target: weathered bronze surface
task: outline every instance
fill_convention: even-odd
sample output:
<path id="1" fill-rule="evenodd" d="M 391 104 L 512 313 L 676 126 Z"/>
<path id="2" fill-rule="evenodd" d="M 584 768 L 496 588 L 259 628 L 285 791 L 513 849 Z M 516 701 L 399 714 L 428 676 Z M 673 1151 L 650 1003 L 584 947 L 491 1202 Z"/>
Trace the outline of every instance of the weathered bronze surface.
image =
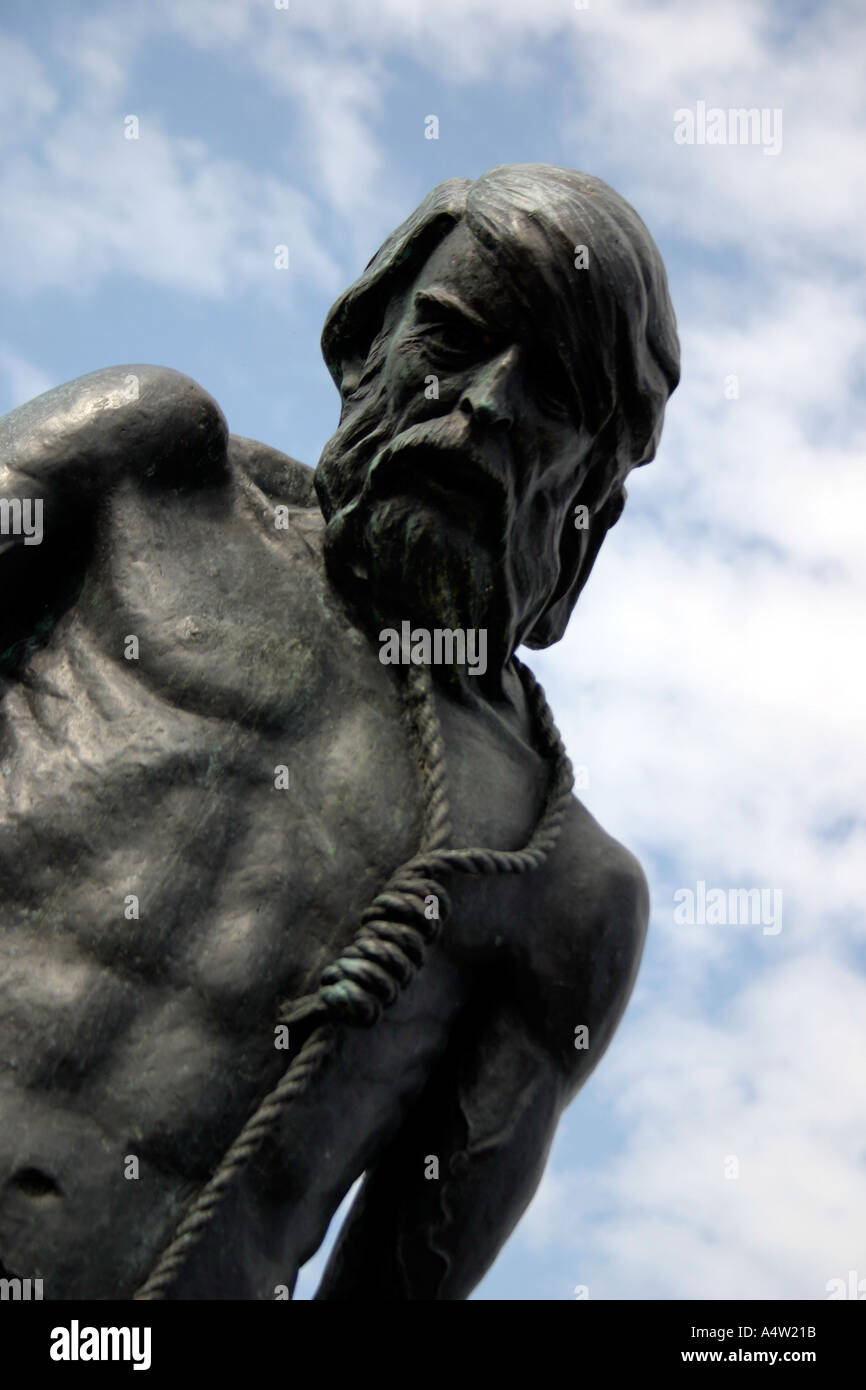
<path id="1" fill-rule="evenodd" d="M 542 817 L 556 768 L 512 654 L 559 640 L 608 529 L 621 514 L 627 471 L 653 458 L 679 362 L 675 325 L 659 253 L 635 211 L 599 179 L 546 165 L 512 165 L 436 187 L 329 313 L 322 348 L 343 397 L 340 424 L 314 471 L 262 443 L 231 435 L 218 406 L 197 383 L 169 368 L 131 364 L 89 374 L 47 393 L 0 420 L 0 662 L 0 1259 L 5 1275 L 43 1279 L 45 1299 L 134 1297 L 239 1133 L 306 1044 L 325 1037 L 311 1081 L 281 1112 L 226 1190 L 166 1287 L 145 1297 L 270 1299 L 287 1295 L 354 1179 L 367 1173 L 317 1296 L 348 1300 L 465 1299 L 504 1243 L 537 1186 L 559 1116 L 605 1050 L 634 985 L 648 916 L 647 888 L 639 865 L 572 796 L 545 862 L 527 872 L 445 873 L 450 912 L 411 970 L 395 944 L 367 974 L 349 950 L 365 908 L 423 843 L 430 766 L 404 700 L 412 664 L 384 664 L 385 630 L 415 635 L 397 651 L 432 656 L 418 634 L 460 630 L 476 644 L 428 667 L 427 699 L 442 733 L 452 846 L 522 851 Z"/>

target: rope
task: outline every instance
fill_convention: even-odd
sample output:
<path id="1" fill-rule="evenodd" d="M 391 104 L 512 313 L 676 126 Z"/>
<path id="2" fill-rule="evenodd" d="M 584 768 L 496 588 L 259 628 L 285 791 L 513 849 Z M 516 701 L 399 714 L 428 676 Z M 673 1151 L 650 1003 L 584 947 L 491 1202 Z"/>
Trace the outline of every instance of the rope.
<path id="1" fill-rule="evenodd" d="M 520 851 L 445 848 L 450 837 L 450 816 L 444 748 L 429 671 L 422 667 L 408 666 L 404 694 L 407 716 L 418 752 L 424 811 L 421 850 L 395 872 L 361 915 L 361 924 L 351 945 L 323 972 L 317 993 L 283 1005 L 277 1014 L 281 1023 L 312 1023 L 313 1031 L 276 1085 L 254 1111 L 187 1212 L 144 1284 L 134 1293 L 134 1300 L 161 1300 L 204 1232 L 239 1171 L 248 1163 L 289 1104 L 305 1093 L 335 1048 L 338 1024 L 371 1027 L 415 977 L 450 912 L 450 899 L 438 876 L 445 872 L 484 875 L 525 872 L 541 865 L 557 843 L 573 780 L 572 769 L 542 689 L 529 670 L 514 658 L 545 752 L 554 762 L 554 773 L 542 815 L 527 845 Z"/>
<path id="2" fill-rule="evenodd" d="M 198 1243 L 235 1177 L 255 1153 L 287 1104 L 304 1092 L 331 1052 L 333 1041 L 332 1031 L 321 1027 L 308 1040 L 286 1071 L 278 1084 L 264 1099 L 225 1154 L 213 1176 L 197 1196 L 145 1283 L 134 1293 L 133 1300 L 154 1301 L 162 1299 L 180 1271 L 193 1247 Z"/>

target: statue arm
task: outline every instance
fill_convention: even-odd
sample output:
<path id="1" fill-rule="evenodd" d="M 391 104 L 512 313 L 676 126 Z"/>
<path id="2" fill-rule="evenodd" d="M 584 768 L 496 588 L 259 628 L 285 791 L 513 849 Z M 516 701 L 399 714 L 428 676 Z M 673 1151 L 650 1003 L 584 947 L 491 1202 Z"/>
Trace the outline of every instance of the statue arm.
<path id="1" fill-rule="evenodd" d="M 382 1301 L 465 1299 L 487 1270 L 524 1211 L 540 1180 L 565 1094 L 564 1082 L 548 1053 L 510 1008 L 501 1008 L 487 1018 L 479 1036 L 464 1026 L 447 1059 L 390 1148 L 366 1175 L 334 1249 L 316 1297 L 323 1300 Z"/>
<path id="2" fill-rule="evenodd" d="M 497 981 L 495 997 L 470 1004 L 454 1036 L 449 1052 L 387 1153 L 368 1171 L 327 1266 L 317 1299 L 364 1301 L 465 1299 L 485 1274 L 531 1200 L 541 1178 L 559 1117 L 604 1053 L 628 1001 L 640 961 L 648 915 L 647 883 L 636 860 L 597 828 L 598 838 L 580 854 L 562 853 L 555 880 L 555 897 L 566 909 L 546 911 L 544 901 L 536 901 L 536 921 L 546 923 L 542 950 L 516 981 Z"/>

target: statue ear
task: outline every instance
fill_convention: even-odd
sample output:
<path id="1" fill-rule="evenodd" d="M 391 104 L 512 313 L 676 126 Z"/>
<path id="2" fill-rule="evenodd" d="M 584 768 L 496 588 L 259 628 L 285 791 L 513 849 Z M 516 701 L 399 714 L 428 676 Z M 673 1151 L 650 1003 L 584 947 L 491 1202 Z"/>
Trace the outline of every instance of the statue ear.
<path id="1" fill-rule="evenodd" d="M 553 594 L 523 643 L 533 649 L 545 648 L 559 641 L 564 634 L 574 606 L 589 576 L 606 534 L 619 518 L 625 505 L 626 493 L 624 486 L 617 486 L 608 498 L 590 517 L 589 526 L 582 529 L 575 526 L 574 510 L 577 502 L 570 508 L 564 520 L 560 542 L 560 579 Z"/>

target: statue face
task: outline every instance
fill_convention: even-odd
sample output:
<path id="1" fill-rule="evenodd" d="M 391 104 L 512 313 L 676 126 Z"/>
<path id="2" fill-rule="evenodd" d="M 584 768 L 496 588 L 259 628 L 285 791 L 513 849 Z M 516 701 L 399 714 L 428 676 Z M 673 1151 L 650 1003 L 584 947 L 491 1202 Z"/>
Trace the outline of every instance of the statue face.
<path id="1" fill-rule="evenodd" d="M 373 391 L 368 382 L 346 396 L 340 428 L 324 452 L 320 468 L 335 513 L 329 524 L 333 549 L 361 585 L 368 585 L 377 620 L 392 622 L 404 617 L 429 626 L 488 627 L 488 643 L 500 647 L 503 661 L 543 608 L 558 578 L 560 541 L 592 442 L 575 415 L 554 345 L 545 336 L 545 322 L 527 322 L 527 314 L 465 224 L 459 224 L 435 250 L 401 303 L 391 306 L 386 324 L 390 329 Z"/>

